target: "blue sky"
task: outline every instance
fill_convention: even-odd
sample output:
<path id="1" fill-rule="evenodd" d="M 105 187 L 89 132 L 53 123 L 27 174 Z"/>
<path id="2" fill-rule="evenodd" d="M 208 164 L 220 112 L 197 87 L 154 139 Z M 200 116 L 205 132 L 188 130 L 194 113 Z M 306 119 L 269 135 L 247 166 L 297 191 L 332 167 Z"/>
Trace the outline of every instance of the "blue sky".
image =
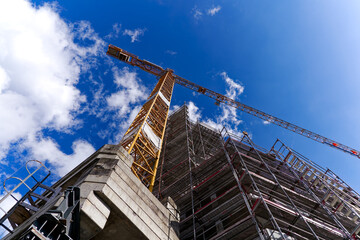
<path id="1" fill-rule="evenodd" d="M 14 0 L 0 2 L 0 109 L 2 113 L 0 120 L 0 137 L 1 181 L 29 159 L 37 159 L 45 162 L 53 171 L 51 181 L 55 181 L 104 144 L 117 143 L 157 81 L 153 76 L 105 56 L 106 46 L 110 43 L 166 68 L 173 68 L 176 74 L 203 86 L 235 98 L 246 104 L 352 147 L 360 149 L 360 115 L 359 111 L 360 73 L 360 40 L 359 15 L 360 5 L 358 1 L 303 0 L 299 1 L 249 1 L 96 1 L 84 0 L 59 2 Z M 359 159 L 315 142 L 226 107 L 217 107 L 212 100 L 194 93 L 177 85 L 174 91 L 172 105 L 177 107 L 189 101 L 194 117 L 213 125 L 223 124 L 238 132 L 245 130 L 250 133 L 255 143 L 269 149 L 277 138 L 324 167 L 329 167 L 356 190 L 360 192 Z"/>

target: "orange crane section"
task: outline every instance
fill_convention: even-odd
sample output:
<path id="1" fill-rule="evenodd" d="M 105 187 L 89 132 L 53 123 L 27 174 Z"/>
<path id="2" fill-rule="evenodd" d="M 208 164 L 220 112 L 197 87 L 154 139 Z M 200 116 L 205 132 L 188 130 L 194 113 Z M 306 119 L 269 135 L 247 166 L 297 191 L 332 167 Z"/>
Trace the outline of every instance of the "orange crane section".
<path id="1" fill-rule="evenodd" d="M 251 107 L 208 89 L 200 86 L 173 73 L 173 71 L 168 69 L 164 69 L 161 67 L 146 60 L 141 60 L 135 55 L 117 47 L 109 44 L 107 55 L 111 56 L 133 66 L 135 66 L 160 78 L 160 82 L 163 76 L 167 75 L 176 83 L 183 86 L 212 98 L 216 101 L 216 104 L 223 103 L 233 107 L 271 123 L 316 141 L 327 145 L 345 152 L 357 157 L 360 158 L 360 151 L 315 133 L 281 119 Z M 163 117 L 167 119 L 168 109 Z M 132 123 L 127 133 L 132 129 Z M 163 135 L 159 136 L 162 141 Z M 131 149 L 124 147 L 129 150 L 129 154 Z M 151 98 L 153 94 L 148 98 L 151 99 Z M 165 128 L 166 121 L 163 127 Z M 124 143 L 128 144 L 130 143 L 126 142 Z M 125 138 L 127 134 L 123 137 Z M 172 87 L 171 92 L 172 94 Z M 171 93 L 170 98 L 171 100 Z"/>
<path id="2" fill-rule="evenodd" d="M 126 132 L 120 143 L 134 159 L 131 169 L 132 171 L 142 182 L 146 186 L 152 191 L 156 176 L 157 168 L 159 161 L 163 138 L 164 136 L 171 99 L 175 81 L 171 69 L 157 72 L 156 76 L 160 77 L 159 81 Z M 127 62 L 131 60 L 137 63 L 138 65 L 145 61 L 136 61 L 137 58 L 133 55 L 129 53 L 125 54 L 119 53 L 123 50 L 113 47 L 107 51 L 107 54 L 117 58 L 122 61 Z M 154 65 L 150 63 L 146 63 L 144 66 L 144 70 L 149 66 Z"/>
<path id="3" fill-rule="evenodd" d="M 127 150 L 129 154 L 133 156 L 134 160 L 131 168 L 133 173 L 142 181 L 144 185 L 148 187 L 151 192 L 154 185 L 162 144 L 163 138 L 165 131 L 174 83 L 174 79 L 170 71 L 166 71 L 161 77 L 160 79 L 145 103 L 125 134 L 121 141 L 121 145 Z"/>

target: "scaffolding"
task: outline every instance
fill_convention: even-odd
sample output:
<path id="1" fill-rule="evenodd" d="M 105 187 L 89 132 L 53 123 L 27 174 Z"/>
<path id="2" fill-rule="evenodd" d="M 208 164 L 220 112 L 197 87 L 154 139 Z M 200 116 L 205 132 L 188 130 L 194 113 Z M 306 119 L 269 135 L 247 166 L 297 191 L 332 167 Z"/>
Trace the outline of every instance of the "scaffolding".
<path id="1" fill-rule="evenodd" d="M 173 198 L 180 210 L 180 239 L 358 239 L 359 229 L 359 195 L 329 169 L 324 169 L 290 148 L 278 139 L 269 151 L 254 144 L 249 136 L 245 133 L 241 136 L 236 136 L 228 132 L 225 128 L 220 131 L 214 129 L 202 123 L 189 121 L 187 106 L 183 106 L 171 115 L 168 121 L 160 164 L 161 171 L 155 182 L 154 194 L 161 200 L 169 197 Z"/>
<path id="2" fill-rule="evenodd" d="M 200 122 L 191 122 L 186 105 L 169 115 L 161 143 L 161 152 L 157 153 L 159 157 L 159 170 L 154 183 L 153 194 L 164 203 L 171 197 L 176 203 L 180 218 L 179 224 L 175 224 L 180 239 L 186 240 L 195 239 L 242 239 L 249 240 L 340 239 L 359 239 L 360 225 L 360 195 L 331 170 L 323 168 L 286 145 L 278 139 L 269 151 L 255 144 L 245 131 L 238 137 L 224 128 L 220 131 Z M 25 169 L 28 174 L 24 179 L 12 175 L 5 183 L 13 188 L 7 189 L 6 198 L 13 198 L 18 202 L 7 212 L 1 209 L 5 214 L 0 220 L 0 226 L 10 233 L 6 239 L 37 239 L 36 236 L 49 239 L 78 239 L 80 235 L 80 188 L 70 187 L 63 193 L 66 181 L 49 187 L 43 184 L 50 173 L 47 168 L 39 162 L 33 161 Z M 70 176 L 83 180 L 95 166 L 96 158 L 88 158 L 93 160 L 82 165 Z M 16 200 L 14 193 L 22 186 L 27 188 L 27 194 Z M 45 169 L 42 178 L 37 178 L 34 173 L 39 174 L 41 169 Z M 9 180 L 15 180 L 18 184 L 13 186 Z M 69 180 L 71 184 L 78 185 L 74 180 Z"/>

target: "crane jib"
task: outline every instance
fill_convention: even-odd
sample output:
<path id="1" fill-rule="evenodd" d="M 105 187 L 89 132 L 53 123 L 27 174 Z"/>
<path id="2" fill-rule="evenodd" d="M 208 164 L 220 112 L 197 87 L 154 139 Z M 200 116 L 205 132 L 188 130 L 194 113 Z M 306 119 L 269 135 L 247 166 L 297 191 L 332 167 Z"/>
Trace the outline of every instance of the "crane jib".
<path id="1" fill-rule="evenodd" d="M 256 109 L 241 103 L 225 96 L 203 87 L 196 84 L 177 75 L 173 74 L 173 71 L 169 69 L 164 70 L 163 68 L 146 60 L 141 60 L 135 55 L 112 45 L 110 45 L 106 54 L 122 61 L 131 65 L 136 66 L 147 72 L 159 77 L 168 71 L 170 71 L 175 80 L 175 84 L 176 83 L 192 90 L 198 92 L 216 100 L 217 104 L 221 102 L 225 104 L 257 117 L 271 123 L 321 143 L 325 144 L 329 146 L 343 151 L 359 158 L 360 158 L 360 151 L 357 150 L 320 135 L 288 122 Z"/>

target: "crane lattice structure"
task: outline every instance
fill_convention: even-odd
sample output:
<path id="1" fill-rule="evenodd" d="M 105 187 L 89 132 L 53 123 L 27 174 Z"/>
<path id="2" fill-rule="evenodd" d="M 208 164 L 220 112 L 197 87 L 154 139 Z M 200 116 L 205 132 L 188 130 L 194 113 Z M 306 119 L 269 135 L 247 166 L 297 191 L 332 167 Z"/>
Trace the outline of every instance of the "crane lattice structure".
<path id="1" fill-rule="evenodd" d="M 132 170 L 137 177 L 152 191 L 156 175 L 156 171 L 158 163 L 167 120 L 174 83 L 178 84 L 205 95 L 215 100 L 217 105 L 223 103 L 230 106 L 291 131 L 316 141 L 340 150 L 354 156 L 360 158 L 360 151 L 325 137 L 301 127 L 251 107 L 208 89 L 183 78 L 173 73 L 172 69 L 164 69 L 157 65 L 146 60 L 139 59 L 139 57 L 113 45 L 109 45 L 107 55 L 111 56 L 133 66 L 135 66 L 160 78 L 160 79 L 144 105 L 124 136 L 120 144 L 134 157 L 134 161 Z"/>

